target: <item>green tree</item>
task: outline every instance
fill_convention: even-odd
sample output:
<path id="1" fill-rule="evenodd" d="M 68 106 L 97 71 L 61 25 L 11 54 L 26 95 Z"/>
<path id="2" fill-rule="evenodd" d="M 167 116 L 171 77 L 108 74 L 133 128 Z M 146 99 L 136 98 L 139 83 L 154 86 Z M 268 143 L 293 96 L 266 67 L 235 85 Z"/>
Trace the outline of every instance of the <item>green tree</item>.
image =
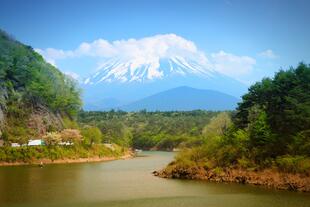
<path id="1" fill-rule="evenodd" d="M 83 140 L 85 144 L 89 145 L 101 143 L 103 141 L 103 137 L 101 132 L 99 128 L 95 127 L 94 127 L 87 126 L 82 129 L 82 135 L 84 140 Z"/>
<path id="2" fill-rule="evenodd" d="M 308 130 L 310 125 L 310 66 L 302 63 L 300 63 L 297 68 L 291 68 L 286 71 L 280 70 L 273 79 L 264 79 L 249 88 L 249 92 L 242 97 L 243 98 L 242 102 L 238 106 L 236 115 L 234 118 L 234 122 L 236 126 L 244 129 L 250 126 L 252 140 L 257 140 L 253 143 L 259 144 L 268 142 L 277 143 L 276 152 L 275 153 L 279 155 L 289 153 L 294 145 L 295 137 L 302 131 Z M 263 113 L 256 117 L 258 119 L 255 124 L 251 117 L 251 112 L 254 106 L 264 111 Z"/>
<path id="3" fill-rule="evenodd" d="M 219 114 L 211 119 L 210 123 L 207 124 L 203 129 L 202 133 L 204 137 L 209 138 L 216 136 L 220 136 L 224 134 L 224 133 L 228 128 L 232 126 L 232 123 L 230 115 L 226 112 L 223 112 Z"/>

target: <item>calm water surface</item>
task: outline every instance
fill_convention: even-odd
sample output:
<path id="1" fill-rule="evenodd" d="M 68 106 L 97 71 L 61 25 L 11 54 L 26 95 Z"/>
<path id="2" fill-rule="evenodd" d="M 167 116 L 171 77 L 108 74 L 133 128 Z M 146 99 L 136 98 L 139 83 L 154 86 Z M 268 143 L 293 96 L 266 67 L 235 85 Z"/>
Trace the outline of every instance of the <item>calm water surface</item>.
<path id="1" fill-rule="evenodd" d="M 139 206 L 151 207 L 155 206 L 164 207 L 201 207 L 266 207 L 270 206 L 279 207 L 310 207 L 310 194 L 271 190 L 260 187 L 234 184 L 219 184 L 200 181 L 171 180 L 154 177 L 151 172 L 162 168 L 173 159 L 174 154 L 167 152 L 142 152 L 144 156 L 129 160 L 123 160 L 100 163 L 70 164 L 49 165 L 42 168 L 31 166 L 0 167 L 0 207 L 37 207 L 41 206 L 78 207 L 134 206 L 141 207 Z"/>

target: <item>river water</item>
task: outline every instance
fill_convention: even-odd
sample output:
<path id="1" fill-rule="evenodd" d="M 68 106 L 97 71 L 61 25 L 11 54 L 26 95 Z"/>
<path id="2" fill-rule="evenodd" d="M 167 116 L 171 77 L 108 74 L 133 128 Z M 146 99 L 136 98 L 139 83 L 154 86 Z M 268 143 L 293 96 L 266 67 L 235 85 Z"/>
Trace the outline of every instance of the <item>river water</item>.
<path id="1" fill-rule="evenodd" d="M 142 156 L 128 160 L 122 160 L 100 163 L 66 164 L 48 165 L 42 168 L 35 166 L 26 166 L 0 167 L 0 207 L 40 207 L 44 206 L 75 207 L 108 207 L 131 206 L 138 207 L 142 206 L 149 207 L 196 207 L 266 207 L 270 206 L 277 207 L 310 207 L 310 194 L 272 190 L 248 185 L 213 183 L 202 181 L 174 180 L 158 178 L 152 175 L 152 171 L 157 170 L 162 168 L 173 159 L 174 154 L 170 152 L 142 152 Z"/>

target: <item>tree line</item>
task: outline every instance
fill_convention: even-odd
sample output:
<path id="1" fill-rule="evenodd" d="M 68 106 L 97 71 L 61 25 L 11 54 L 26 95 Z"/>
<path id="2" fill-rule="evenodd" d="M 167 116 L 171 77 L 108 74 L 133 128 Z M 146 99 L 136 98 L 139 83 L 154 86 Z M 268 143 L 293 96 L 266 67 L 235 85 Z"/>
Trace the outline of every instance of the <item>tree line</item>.
<path id="1" fill-rule="evenodd" d="M 177 165 L 184 166 L 202 166 L 206 169 L 223 168 L 230 167 L 247 169 L 248 170 L 261 170 L 267 168 L 275 168 L 281 171 L 296 173 L 305 173 L 310 176 L 310 70 L 310 66 L 300 62 L 297 68 L 291 68 L 285 71 L 281 70 L 275 74 L 274 78 L 265 78 L 251 86 L 246 94 L 244 95 L 235 112 L 229 116 L 224 117 L 220 115 L 211 120 L 209 124 L 206 128 L 206 135 L 202 145 L 191 149 L 187 149 L 180 153 L 176 160 Z"/>
<path id="2" fill-rule="evenodd" d="M 137 112 L 128 112 L 111 110 L 107 112 L 83 111 L 79 113 L 78 122 L 82 125 L 89 125 L 98 127 L 103 135 L 105 142 L 111 142 L 126 146 L 142 149 L 158 149 L 171 150 L 178 147 L 179 145 L 190 146 L 200 143 L 203 135 L 203 130 L 206 125 L 211 119 L 220 112 L 204 111 L 200 110 L 184 112 L 179 111 L 163 112 L 148 112 L 144 110 Z"/>

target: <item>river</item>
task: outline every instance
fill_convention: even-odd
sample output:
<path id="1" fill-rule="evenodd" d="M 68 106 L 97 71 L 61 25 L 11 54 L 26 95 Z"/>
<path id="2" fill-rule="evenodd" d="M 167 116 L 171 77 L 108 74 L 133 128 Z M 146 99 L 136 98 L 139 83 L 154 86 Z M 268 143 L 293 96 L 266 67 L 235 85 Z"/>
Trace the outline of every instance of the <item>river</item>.
<path id="1" fill-rule="evenodd" d="M 139 206 L 151 207 L 155 206 L 162 207 L 209 207 L 266 207 L 270 206 L 277 207 L 310 207 L 310 194 L 293 192 L 272 190 L 261 187 L 235 184 L 213 183 L 202 181 L 174 180 L 159 178 L 152 175 L 152 171 L 157 170 L 162 168 L 173 159 L 174 154 L 170 152 L 142 152 L 141 157 L 127 160 L 121 160 L 98 163 L 68 164 L 47 165 L 42 168 L 35 166 L 22 166 L 0 167 L 0 207 L 40 207 L 44 206 L 71 207 L 100 207 Z"/>

